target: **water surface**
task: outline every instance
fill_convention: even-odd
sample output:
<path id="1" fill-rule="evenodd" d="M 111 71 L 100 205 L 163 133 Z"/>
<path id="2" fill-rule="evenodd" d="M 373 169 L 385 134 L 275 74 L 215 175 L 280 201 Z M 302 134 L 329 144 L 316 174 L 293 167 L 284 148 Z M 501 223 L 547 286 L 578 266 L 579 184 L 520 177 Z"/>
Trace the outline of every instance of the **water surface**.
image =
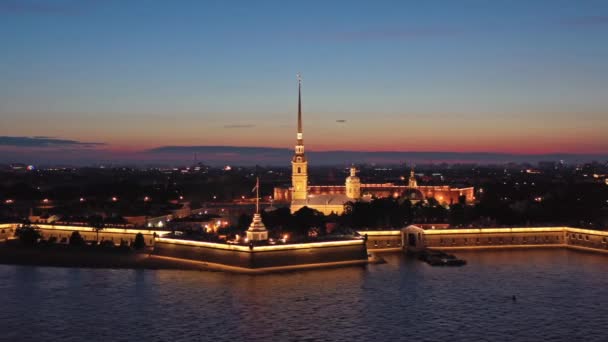
<path id="1" fill-rule="evenodd" d="M 3 332 L 0 339 L 24 341 L 131 341 L 135 340 L 158 341 L 324 340 L 339 341 L 441 340 L 458 341 L 607 341 L 608 334 L 608 256 L 552 249 L 469 252 L 462 252 L 457 255 L 468 260 L 468 266 L 453 268 L 432 267 L 397 253 L 385 255 L 388 264 L 256 276 L 238 275 L 216 272 L 58 268 L 0 265 L 0 320 Z"/>

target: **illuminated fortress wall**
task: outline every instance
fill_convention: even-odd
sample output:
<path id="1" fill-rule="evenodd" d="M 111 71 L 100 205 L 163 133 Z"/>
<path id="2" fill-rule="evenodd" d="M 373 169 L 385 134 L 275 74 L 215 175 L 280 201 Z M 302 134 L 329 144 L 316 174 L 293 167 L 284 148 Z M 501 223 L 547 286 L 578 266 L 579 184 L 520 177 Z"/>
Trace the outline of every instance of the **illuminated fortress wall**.
<path id="1" fill-rule="evenodd" d="M 400 230 L 389 230 L 385 231 L 358 231 L 358 233 L 364 236 L 367 236 L 366 244 L 368 250 L 373 251 L 400 251 L 402 248 L 402 239 Z"/>
<path id="2" fill-rule="evenodd" d="M 567 227 L 538 227 L 504 228 L 453 229 L 422 229 L 416 226 L 410 226 L 402 230 L 402 245 L 409 250 L 419 250 L 425 248 L 431 248 L 444 250 L 505 248 L 522 247 L 563 247 L 595 251 L 608 252 L 608 232 Z"/>
<path id="3" fill-rule="evenodd" d="M 608 252 L 608 232 L 567 227 L 535 227 L 501 228 L 457 229 L 423 229 L 417 226 L 410 226 L 400 231 L 396 230 L 378 231 L 358 231 L 362 235 L 367 235 L 367 250 L 372 251 L 394 251 L 411 248 L 408 244 L 408 233 L 415 234 L 416 242 L 414 249 L 430 248 L 444 250 L 475 249 L 479 248 L 484 249 L 524 247 L 559 247 L 595 251 Z"/>
<path id="4" fill-rule="evenodd" d="M 247 269 L 269 269 L 287 267 L 328 265 L 347 262 L 354 263 L 367 263 L 367 251 L 363 240 L 356 240 L 285 245 L 257 246 L 251 249 L 247 246 L 171 239 L 158 238 L 155 245 L 154 255 L 183 259 Z"/>
<path id="5" fill-rule="evenodd" d="M 99 231 L 99 241 L 109 240 L 118 245 L 121 240 L 129 242 L 134 241 L 136 234 L 141 233 L 143 234 L 146 245 L 154 245 L 154 234 L 160 235 L 168 233 L 167 231 L 140 229 L 133 229 L 113 228 L 107 227 Z M 74 231 L 78 231 L 83 238 L 88 241 L 96 241 L 97 235 L 92 227 L 84 226 L 53 225 L 49 224 L 36 224 L 35 227 L 38 228 L 43 238 L 48 239 L 55 236 L 59 242 L 64 238 L 69 241 L 69 238 Z M 14 230 L 19 226 L 17 224 L 0 225 L 0 239 L 9 238 L 14 236 Z"/>

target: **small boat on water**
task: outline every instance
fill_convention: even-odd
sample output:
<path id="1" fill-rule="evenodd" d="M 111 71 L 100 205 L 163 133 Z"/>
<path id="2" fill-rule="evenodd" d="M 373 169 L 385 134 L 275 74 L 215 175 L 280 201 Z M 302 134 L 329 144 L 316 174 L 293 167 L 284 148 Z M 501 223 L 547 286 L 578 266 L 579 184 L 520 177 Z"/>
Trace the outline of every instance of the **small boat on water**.
<path id="1" fill-rule="evenodd" d="M 432 266 L 461 266 L 466 265 L 466 260 L 459 259 L 455 256 L 451 254 L 448 254 L 444 252 L 432 250 L 425 250 L 419 254 L 418 259 L 426 262 Z"/>

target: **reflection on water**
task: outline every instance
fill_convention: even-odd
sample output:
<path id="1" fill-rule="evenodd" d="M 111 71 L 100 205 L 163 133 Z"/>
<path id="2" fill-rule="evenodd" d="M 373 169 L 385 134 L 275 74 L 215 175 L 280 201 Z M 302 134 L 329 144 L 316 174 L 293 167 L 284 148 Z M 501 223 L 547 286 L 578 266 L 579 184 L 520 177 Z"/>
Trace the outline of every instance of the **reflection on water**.
<path id="1" fill-rule="evenodd" d="M 468 266 L 457 268 L 434 268 L 396 253 L 386 255 L 388 264 L 257 276 L 236 275 L 217 272 L 75 269 L 0 265 L 0 278 L 2 339 L 27 340 L 105 341 L 114 340 L 184 341 L 199 340 L 316 340 L 371 341 L 416 339 L 437 340 L 527 340 L 570 341 L 574 340 L 605 341 L 608 291 L 608 256 L 561 250 L 511 250 L 484 252 L 462 252 L 457 254 L 468 261 Z"/>

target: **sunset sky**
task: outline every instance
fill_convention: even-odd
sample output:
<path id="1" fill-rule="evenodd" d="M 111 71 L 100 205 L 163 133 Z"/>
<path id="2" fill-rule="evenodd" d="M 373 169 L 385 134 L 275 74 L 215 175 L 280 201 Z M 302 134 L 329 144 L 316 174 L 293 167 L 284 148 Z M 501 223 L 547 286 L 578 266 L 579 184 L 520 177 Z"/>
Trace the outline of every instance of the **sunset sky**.
<path id="1" fill-rule="evenodd" d="M 106 160 L 163 146 L 249 146 L 291 148 L 295 142 L 297 91 L 296 72 L 303 74 L 304 139 L 307 150 L 500 152 L 520 154 L 543 153 L 608 154 L 608 1 L 248 1 L 0 0 L 0 161 L 21 156 L 30 161 L 47 152 L 103 155 Z"/>

